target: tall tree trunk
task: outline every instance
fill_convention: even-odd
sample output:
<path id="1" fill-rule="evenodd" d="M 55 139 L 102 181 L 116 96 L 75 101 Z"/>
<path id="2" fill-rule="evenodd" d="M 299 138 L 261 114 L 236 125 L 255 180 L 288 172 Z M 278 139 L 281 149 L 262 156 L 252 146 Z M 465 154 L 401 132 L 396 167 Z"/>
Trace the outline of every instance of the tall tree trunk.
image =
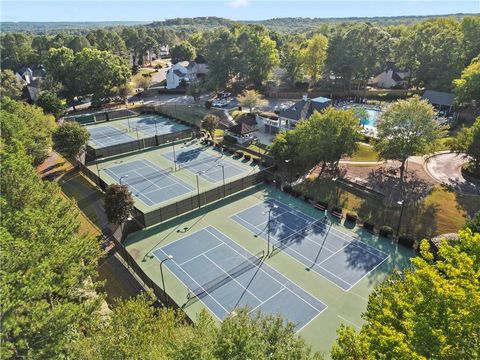
<path id="1" fill-rule="evenodd" d="M 406 158 L 402 160 L 400 170 L 400 180 L 401 188 L 403 188 L 404 177 L 405 171 L 405 165 L 408 158 Z"/>

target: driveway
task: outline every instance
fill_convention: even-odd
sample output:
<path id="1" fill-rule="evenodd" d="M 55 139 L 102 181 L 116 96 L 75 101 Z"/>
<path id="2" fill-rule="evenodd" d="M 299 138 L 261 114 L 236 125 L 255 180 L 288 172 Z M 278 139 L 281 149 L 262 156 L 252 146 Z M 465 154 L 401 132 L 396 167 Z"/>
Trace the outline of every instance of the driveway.
<path id="1" fill-rule="evenodd" d="M 442 153 L 431 156 L 426 162 L 425 166 L 428 173 L 437 181 L 452 188 L 457 191 L 472 194 L 480 194 L 480 186 L 466 180 L 463 176 L 461 170 L 462 165 L 468 160 L 462 155 L 458 155 L 454 153 Z"/>

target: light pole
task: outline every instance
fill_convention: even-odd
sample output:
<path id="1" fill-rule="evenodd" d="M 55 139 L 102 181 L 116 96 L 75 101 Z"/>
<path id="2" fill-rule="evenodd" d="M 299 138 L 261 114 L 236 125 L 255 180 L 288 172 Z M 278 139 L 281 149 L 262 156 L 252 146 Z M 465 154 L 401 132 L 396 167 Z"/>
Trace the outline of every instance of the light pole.
<path id="1" fill-rule="evenodd" d="M 270 242 L 271 218 L 271 214 L 272 210 L 277 209 L 278 207 L 277 205 L 273 205 L 273 206 L 269 208 L 268 213 L 268 219 L 267 240 L 267 256 L 269 255 L 270 251 Z M 263 212 L 262 214 L 264 215 L 267 214 L 267 212 Z"/>
<path id="2" fill-rule="evenodd" d="M 285 162 L 283 163 L 287 164 L 286 166 L 287 168 L 287 175 L 289 182 L 291 177 L 290 170 L 290 166 L 288 165 L 291 162 L 291 159 L 287 159 L 283 161 Z"/>
<path id="3" fill-rule="evenodd" d="M 131 215 L 129 215 L 126 220 L 126 221 L 121 223 L 120 225 L 121 235 L 121 241 L 123 241 L 123 230 L 125 222 L 127 222 L 131 220 L 132 220 L 132 219 Z"/>
<path id="4" fill-rule="evenodd" d="M 179 139 L 177 138 L 172 141 L 173 156 L 174 168 L 176 172 L 176 161 L 175 146 L 175 141 L 176 141 Z"/>
<path id="5" fill-rule="evenodd" d="M 199 179 L 199 175 L 200 175 L 206 172 L 203 170 L 196 173 L 197 194 L 198 208 L 200 208 L 201 207 L 200 202 L 200 196 Z"/>
<path id="6" fill-rule="evenodd" d="M 155 135 L 158 136 L 157 131 L 157 122 L 156 121 L 154 122 L 155 128 Z"/>
<path id="7" fill-rule="evenodd" d="M 165 301 L 165 302 L 168 308 L 169 304 L 168 297 L 166 292 L 164 279 L 163 272 L 163 268 L 162 266 L 165 261 L 173 259 L 173 256 L 171 255 L 167 255 L 167 258 L 166 258 L 161 261 L 160 262 L 160 268 L 162 284 Z"/>
<path id="8" fill-rule="evenodd" d="M 225 168 L 223 164 L 218 164 L 215 166 L 220 167 L 222 168 L 223 188 L 223 197 L 225 197 L 225 189 L 226 191 L 225 184 L 225 172 L 224 168 Z"/>
<path id="9" fill-rule="evenodd" d="M 124 178 L 128 178 L 128 174 L 124 175 L 119 178 L 119 184 L 122 185 L 122 181 Z"/>
<path id="10" fill-rule="evenodd" d="M 397 242 L 399 238 L 399 233 L 401 225 L 402 218 L 404 209 L 404 200 L 401 200 L 396 203 L 401 206 L 401 209 L 398 224 L 397 226 L 396 237 Z"/>

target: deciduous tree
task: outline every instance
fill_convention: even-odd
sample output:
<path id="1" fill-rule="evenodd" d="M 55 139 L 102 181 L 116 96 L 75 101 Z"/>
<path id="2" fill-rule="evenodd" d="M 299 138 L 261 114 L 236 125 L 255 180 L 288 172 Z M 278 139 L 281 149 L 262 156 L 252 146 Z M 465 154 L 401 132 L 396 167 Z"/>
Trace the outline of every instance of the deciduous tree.
<path id="1" fill-rule="evenodd" d="M 113 184 L 108 186 L 105 192 L 104 197 L 105 209 L 107 217 L 110 223 L 115 224 L 121 224 L 126 221 L 131 214 L 133 210 L 134 202 L 132 195 L 128 189 L 126 185 Z"/>
<path id="2" fill-rule="evenodd" d="M 473 101 L 480 103 L 480 56 L 471 61 L 473 62 L 463 70 L 460 78 L 453 81 L 454 86 L 455 100 L 459 104 L 467 104 Z"/>
<path id="3" fill-rule="evenodd" d="M 6 69 L 1 71 L 0 88 L 0 96 L 2 97 L 7 96 L 13 99 L 19 99 L 22 94 L 23 85 L 21 81 L 15 74 L 12 70 Z"/>
<path id="4" fill-rule="evenodd" d="M 319 34 L 314 36 L 307 41 L 305 49 L 302 50 L 301 54 L 303 66 L 307 75 L 309 75 L 314 83 L 321 77 L 324 67 L 325 62 L 327 55 L 328 39 L 324 36 Z"/>
<path id="5" fill-rule="evenodd" d="M 439 260 L 434 260 L 429 244 L 425 239 L 422 243 L 420 249 L 421 256 L 412 259 L 413 269 L 407 269 L 401 274 L 397 272 L 388 279 L 376 287 L 375 291 L 370 295 L 367 309 L 363 316 L 366 322 L 357 333 L 353 328 L 342 327 L 338 333 L 337 342 L 330 353 L 334 360 L 387 358 L 392 359 L 476 359 L 480 352 L 480 344 L 477 337 L 480 332 L 479 312 L 480 306 L 480 285 L 478 277 L 480 266 L 478 259 L 480 252 L 480 233 L 474 234 L 468 229 L 459 233 L 459 241 L 451 244 L 444 240 L 438 251 Z"/>
<path id="6" fill-rule="evenodd" d="M 90 135 L 86 128 L 82 126 L 76 122 L 71 122 L 67 121 L 58 127 L 53 134 L 53 141 L 55 149 L 64 154 L 69 158 L 74 159 L 76 158 L 82 149 L 84 149 L 90 137 Z"/>
<path id="7" fill-rule="evenodd" d="M 219 122 L 219 118 L 217 116 L 210 114 L 206 115 L 205 115 L 201 122 L 201 127 L 207 131 L 210 135 L 213 140 L 215 136 L 215 130 L 217 127 Z"/>
<path id="8" fill-rule="evenodd" d="M 43 109 L 45 113 L 54 115 L 57 119 L 61 117 L 66 114 L 67 108 L 66 104 L 53 92 L 47 91 L 41 94 L 37 101 L 37 105 Z"/>
<path id="9" fill-rule="evenodd" d="M 250 112 L 252 112 L 254 108 L 260 108 L 265 106 L 268 105 L 268 102 L 258 91 L 254 90 L 245 90 L 242 94 L 237 97 L 237 99 L 240 105 L 249 109 Z"/>
<path id="10" fill-rule="evenodd" d="M 194 47 L 187 41 L 184 41 L 179 44 L 175 46 L 170 49 L 171 60 L 173 64 L 174 64 L 181 61 L 190 61 L 194 60 L 196 56 L 196 52 Z"/>
<path id="11" fill-rule="evenodd" d="M 377 125 L 378 137 L 373 144 L 374 148 L 379 154 L 380 158 L 388 160 L 397 160 L 401 162 L 400 171 L 400 181 L 403 181 L 406 160 L 411 156 L 416 155 L 424 155 L 435 151 L 438 147 L 440 138 L 444 136 L 445 132 L 445 128 L 437 123 L 434 119 L 434 109 L 428 102 L 416 96 L 405 100 L 400 100 L 392 104 L 383 112 Z"/>

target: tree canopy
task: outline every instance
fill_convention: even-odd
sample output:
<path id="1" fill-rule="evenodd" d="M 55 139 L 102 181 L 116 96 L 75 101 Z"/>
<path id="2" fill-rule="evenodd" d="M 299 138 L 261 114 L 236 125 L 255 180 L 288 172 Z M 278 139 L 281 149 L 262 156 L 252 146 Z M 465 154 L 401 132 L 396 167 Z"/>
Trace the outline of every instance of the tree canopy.
<path id="1" fill-rule="evenodd" d="M 321 35 L 315 35 L 307 41 L 306 48 L 301 52 L 303 66 L 307 75 L 311 76 L 313 82 L 320 78 L 323 70 L 327 55 L 328 40 L 325 36 Z"/>
<path id="2" fill-rule="evenodd" d="M 358 359 L 471 359 L 478 358 L 480 354 L 480 344 L 478 340 L 480 329 L 480 284 L 478 275 L 480 271 L 480 234 L 467 229 L 459 232 L 459 240 L 452 244 L 443 240 L 438 252 L 439 261 L 435 260 L 428 241 L 424 240 L 420 247 L 420 256 L 412 259 L 413 269 L 408 269 L 401 273 L 396 273 L 376 287 L 375 291 L 370 295 L 367 309 L 363 316 L 366 322 L 357 333 L 353 328 L 343 326 L 339 329 L 337 341 L 330 354 L 334 360 Z"/>
<path id="3" fill-rule="evenodd" d="M 187 41 L 184 41 L 179 44 L 171 48 L 170 52 L 171 56 L 171 60 L 173 64 L 174 64 L 181 61 L 193 61 L 196 57 L 196 51 L 194 47 Z"/>
<path id="4" fill-rule="evenodd" d="M 373 144 L 374 148 L 382 159 L 397 160 L 401 162 L 400 173 L 400 178 L 402 181 L 405 167 L 405 163 L 408 157 L 415 155 L 424 155 L 435 151 L 439 144 L 439 140 L 445 133 L 445 128 L 439 125 L 434 119 L 434 108 L 426 101 L 421 99 L 417 96 L 404 100 L 399 100 L 391 105 L 383 112 L 377 125 L 378 134 L 376 139 Z"/>
<path id="5" fill-rule="evenodd" d="M 111 184 L 106 190 L 104 196 L 105 209 L 107 217 L 110 223 L 117 224 L 121 224 L 127 220 L 129 216 L 131 216 L 133 210 L 134 202 L 132 195 L 128 189 L 127 185 Z"/>
<path id="6" fill-rule="evenodd" d="M 250 112 L 252 112 L 254 108 L 258 108 L 266 106 L 268 103 L 268 101 L 264 99 L 262 95 L 258 92 L 254 90 L 245 90 L 242 94 L 237 97 L 237 99 L 240 105 L 249 109 Z"/>
<path id="7" fill-rule="evenodd" d="M 460 104 L 471 103 L 469 102 L 476 101 L 480 103 L 480 55 L 472 61 L 472 63 L 463 70 L 460 78 L 453 81 L 455 97 L 455 101 Z"/>
<path id="8" fill-rule="evenodd" d="M 472 160 L 474 167 L 474 172 L 478 172 L 480 175 L 480 117 L 478 117 L 474 123 L 470 128 L 462 128 L 457 134 L 450 142 L 450 149 L 455 152 L 460 153 L 464 153 L 468 155 Z"/>
<path id="9" fill-rule="evenodd" d="M 12 70 L 6 69 L 1 71 L 0 86 L 0 96 L 2 97 L 7 96 L 13 99 L 18 99 L 22 96 L 23 85 L 21 81 L 15 74 Z"/>
<path id="10" fill-rule="evenodd" d="M 64 154 L 71 159 L 75 159 L 82 149 L 84 149 L 90 137 L 90 133 L 82 126 L 76 122 L 65 122 L 57 128 L 53 134 L 53 137 L 52 137 L 55 149 Z"/>

